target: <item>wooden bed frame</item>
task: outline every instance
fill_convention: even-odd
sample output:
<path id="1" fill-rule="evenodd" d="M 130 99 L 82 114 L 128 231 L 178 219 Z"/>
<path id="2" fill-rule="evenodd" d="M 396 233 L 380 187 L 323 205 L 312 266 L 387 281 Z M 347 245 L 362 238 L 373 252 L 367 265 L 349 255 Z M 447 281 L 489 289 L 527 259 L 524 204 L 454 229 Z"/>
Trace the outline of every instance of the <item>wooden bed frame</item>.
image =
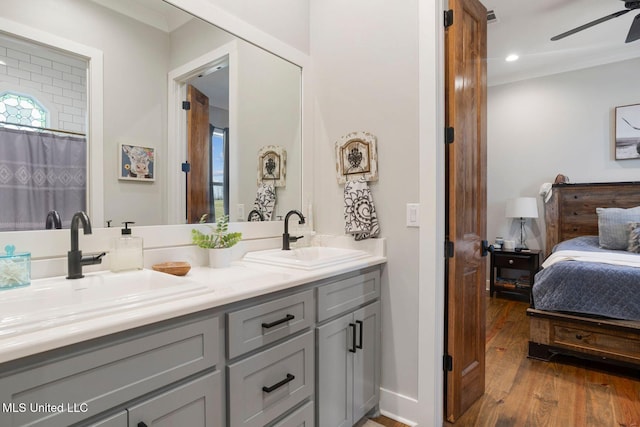
<path id="1" fill-rule="evenodd" d="M 623 321 L 552 312 L 529 308 L 527 312 L 530 323 L 529 357 L 547 361 L 557 354 L 563 354 L 623 365 L 640 369 L 640 321 Z M 552 189 L 552 197 L 545 205 L 546 237 L 546 249 L 547 255 L 557 243 L 575 237 L 585 235 L 598 235 L 597 207 L 615 207 L 626 208 L 640 206 L 640 181 L 619 183 L 565 184 L 553 184 Z"/>

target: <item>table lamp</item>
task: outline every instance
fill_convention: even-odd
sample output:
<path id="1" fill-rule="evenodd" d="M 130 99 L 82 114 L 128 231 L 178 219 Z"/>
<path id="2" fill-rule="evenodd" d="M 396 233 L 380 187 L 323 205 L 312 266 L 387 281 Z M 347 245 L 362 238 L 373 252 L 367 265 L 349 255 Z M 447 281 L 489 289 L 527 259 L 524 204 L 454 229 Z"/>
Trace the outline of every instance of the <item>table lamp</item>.
<path id="1" fill-rule="evenodd" d="M 509 199 L 506 204 L 505 215 L 508 218 L 520 218 L 520 241 L 516 246 L 516 250 L 528 249 L 526 242 L 525 222 L 527 218 L 538 218 L 537 198 L 533 197 L 518 197 L 520 198 Z"/>

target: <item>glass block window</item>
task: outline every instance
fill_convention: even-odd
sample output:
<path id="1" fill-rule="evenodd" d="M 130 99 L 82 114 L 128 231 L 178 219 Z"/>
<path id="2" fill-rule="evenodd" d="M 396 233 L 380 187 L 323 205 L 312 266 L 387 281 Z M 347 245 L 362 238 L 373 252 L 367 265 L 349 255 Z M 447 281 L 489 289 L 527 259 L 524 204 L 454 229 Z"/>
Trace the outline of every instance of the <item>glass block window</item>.
<path id="1" fill-rule="evenodd" d="M 20 125 L 24 125 L 36 127 L 46 127 L 47 121 L 47 111 L 35 98 L 28 96 L 10 92 L 5 92 L 0 95 L 0 121 L 8 123 L 15 124 L 15 128 L 21 129 Z"/>

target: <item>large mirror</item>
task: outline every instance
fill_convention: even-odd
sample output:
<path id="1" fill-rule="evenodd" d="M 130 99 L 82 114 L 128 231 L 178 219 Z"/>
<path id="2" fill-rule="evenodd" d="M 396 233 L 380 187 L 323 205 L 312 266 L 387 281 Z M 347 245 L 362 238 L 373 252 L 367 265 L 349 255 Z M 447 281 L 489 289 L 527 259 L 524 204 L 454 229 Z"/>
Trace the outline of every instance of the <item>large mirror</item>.
<path id="1" fill-rule="evenodd" d="M 55 0 L 24 0 L 0 11 L 0 96 L 18 95 L 34 100 L 50 117 L 40 125 L 52 130 L 31 133 L 58 135 L 58 140 L 86 140 L 86 153 L 57 156 L 66 159 L 66 168 L 86 167 L 86 207 L 97 228 L 111 220 L 115 227 L 122 221 L 135 221 L 136 225 L 154 225 L 193 222 L 206 212 L 210 218 L 228 212 L 232 221 L 246 220 L 257 199 L 270 202 L 258 204 L 267 219 L 276 219 L 289 209 L 301 207 L 302 158 L 301 139 L 301 68 L 287 61 L 160 0 Z M 31 225 L 13 229 L 44 229 L 48 210 L 59 210 L 63 226 L 67 225 L 76 207 L 66 195 L 56 202 L 44 201 Z M 28 128 L 0 126 L 1 132 L 30 134 Z M 0 157 L 0 180 L 18 175 L 17 169 L 4 171 Z M 34 181 L 36 172 L 27 170 L 28 180 Z M 82 171 L 71 176 L 80 182 Z M 77 203 L 83 203 L 82 197 L 75 196 Z M 23 206 L 17 212 L 30 210 Z"/>

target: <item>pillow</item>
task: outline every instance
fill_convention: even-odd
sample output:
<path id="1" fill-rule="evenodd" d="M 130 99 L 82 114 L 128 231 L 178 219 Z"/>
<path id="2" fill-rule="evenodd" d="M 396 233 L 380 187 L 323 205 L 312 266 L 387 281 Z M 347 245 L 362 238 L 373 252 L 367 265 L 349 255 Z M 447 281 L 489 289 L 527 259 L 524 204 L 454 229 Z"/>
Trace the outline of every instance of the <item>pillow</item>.
<path id="1" fill-rule="evenodd" d="M 596 212 L 598 216 L 598 223 L 599 245 L 603 248 L 617 250 L 627 250 L 629 241 L 629 232 L 628 223 L 633 222 L 640 222 L 640 206 L 628 209 L 618 208 L 597 208 Z"/>
<path id="2" fill-rule="evenodd" d="M 628 225 L 629 232 L 628 247 L 627 249 L 629 252 L 640 253 L 640 222 L 630 222 Z"/>

